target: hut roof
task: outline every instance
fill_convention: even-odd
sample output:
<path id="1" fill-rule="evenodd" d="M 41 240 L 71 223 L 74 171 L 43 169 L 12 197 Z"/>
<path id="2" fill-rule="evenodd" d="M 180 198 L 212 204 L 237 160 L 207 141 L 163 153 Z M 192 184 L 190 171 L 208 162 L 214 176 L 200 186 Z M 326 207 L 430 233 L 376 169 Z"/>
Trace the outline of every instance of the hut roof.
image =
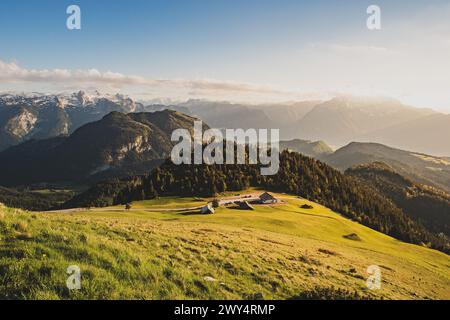
<path id="1" fill-rule="evenodd" d="M 249 203 L 246 201 L 241 201 L 243 202 L 239 202 L 239 207 L 242 209 L 250 210 L 254 210 L 253 206 Z"/>
<path id="2" fill-rule="evenodd" d="M 271 200 L 276 200 L 276 198 L 274 196 L 267 192 L 264 193 L 259 196 L 260 199 L 264 201 Z"/>

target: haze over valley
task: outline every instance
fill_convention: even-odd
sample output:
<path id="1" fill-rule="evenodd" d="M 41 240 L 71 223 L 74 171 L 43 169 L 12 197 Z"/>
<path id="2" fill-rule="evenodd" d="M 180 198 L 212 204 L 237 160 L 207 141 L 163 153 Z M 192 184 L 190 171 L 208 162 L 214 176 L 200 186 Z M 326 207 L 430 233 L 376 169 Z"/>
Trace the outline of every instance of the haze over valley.
<path id="1" fill-rule="evenodd" d="M 104 95 L 98 92 L 88 93 L 80 91 L 71 94 L 49 95 L 18 95 L 4 94 L 0 95 L 0 150 L 30 139 L 40 139 L 70 134 L 86 123 L 98 120 L 110 112 L 117 111 L 126 113 L 135 112 L 149 112 L 167 109 L 175 110 L 201 119 L 214 128 L 271 128 L 280 129 L 280 137 L 284 140 L 296 139 L 321 140 L 336 149 L 352 142 L 377 142 L 397 148 L 439 156 L 450 156 L 450 144 L 442 143 L 442 138 L 450 137 L 450 115 L 434 111 L 428 108 L 416 108 L 405 105 L 393 99 L 381 98 L 364 98 L 349 96 L 339 96 L 327 101 L 309 101 L 273 104 L 242 104 L 197 100 L 165 105 L 146 104 L 120 94 Z"/>

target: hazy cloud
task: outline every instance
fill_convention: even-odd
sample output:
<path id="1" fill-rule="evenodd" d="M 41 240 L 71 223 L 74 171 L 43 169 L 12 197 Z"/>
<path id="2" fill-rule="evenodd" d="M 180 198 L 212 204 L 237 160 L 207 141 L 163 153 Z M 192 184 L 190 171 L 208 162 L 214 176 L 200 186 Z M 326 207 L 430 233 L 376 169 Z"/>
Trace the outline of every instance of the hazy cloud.
<path id="1" fill-rule="evenodd" d="M 80 70 L 56 69 L 26 69 L 21 67 L 15 62 L 8 63 L 0 60 L 0 83 L 20 83 L 51 84 L 58 87 L 89 86 L 99 86 L 113 88 L 120 88 L 128 86 L 134 86 L 155 87 L 169 89 L 177 89 L 192 90 L 196 92 L 218 93 L 222 92 L 281 95 L 289 95 L 293 93 L 267 86 L 263 86 L 227 81 L 221 81 L 210 79 L 191 80 L 179 79 L 148 79 L 140 76 L 126 75 L 109 71 L 107 72 L 102 72 L 96 69 Z"/>

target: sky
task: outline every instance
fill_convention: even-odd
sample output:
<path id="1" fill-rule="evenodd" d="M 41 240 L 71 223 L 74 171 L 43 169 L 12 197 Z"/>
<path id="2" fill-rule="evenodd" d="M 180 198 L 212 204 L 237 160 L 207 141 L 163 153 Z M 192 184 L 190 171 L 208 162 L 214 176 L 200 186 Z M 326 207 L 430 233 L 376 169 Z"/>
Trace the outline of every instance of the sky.
<path id="1" fill-rule="evenodd" d="M 249 102 L 284 101 L 324 98 L 340 94 L 371 96 L 389 96 L 411 105 L 431 108 L 450 113 L 450 1 L 432 0 L 370 0 L 312 1 L 286 0 L 39 0 L 1 0 L 0 5 L 0 91 L 27 91 L 54 92 L 97 89 L 101 91 L 125 93 L 139 99 L 169 98 L 174 99 L 200 98 Z M 381 30 L 369 30 L 366 25 L 368 5 L 377 4 L 381 10 Z M 81 30 L 69 30 L 66 25 L 68 5 L 78 5 L 81 10 Z"/>

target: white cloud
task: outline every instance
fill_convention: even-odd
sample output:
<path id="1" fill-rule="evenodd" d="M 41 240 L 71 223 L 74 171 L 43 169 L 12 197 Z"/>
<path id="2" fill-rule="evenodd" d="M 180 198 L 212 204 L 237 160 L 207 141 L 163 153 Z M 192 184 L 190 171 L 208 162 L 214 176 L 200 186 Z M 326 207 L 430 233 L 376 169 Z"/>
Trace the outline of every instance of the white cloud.
<path id="1" fill-rule="evenodd" d="M 268 86 L 257 85 L 227 81 L 221 81 L 210 79 L 189 80 L 181 79 L 148 79 L 140 76 L 126 75 L 109 71 L 105 72 L 101 72 L 96 69 L 80 70 L 56 69 L 29 69 L 23 68 L 15 62 L 8 63 L 0 60 L 0 83 L 12 84 L 13 83 L 31 83 L 37 85 L 41 84 L 52 85 L 56 88 L 81 87 L 90 87 L 95 86 L 118 89 L 131 86 L 141 86 L 150 88 L 154 87 L 167 90 L 186 90 L 209 94 L 218 93 L 227 93 L 288 96 L 294 93 Z"/>
<path id="2" fill-rule="evenodd" d="M 39 82 L 52 83 L 56 84 L 62 81 L 68 84 L 79 83 L 83 82 L 100 83 L 115 85 L 145 84 L 147 82 L 144 78 L 132 76 L 126 76 L 119 73 L 107 72 L 103 73 L 95 69 L 83 70 L 77 70 L 73 71 L 66 69 L 54 69 L 50 70 L 46 69 L 42 69 L 38 70 L 34 69 L 26 69 L 21 67 L 15 62 L 6 63 L 0 59 L 0 82 L 4 83 L 17 82 Z"/>

